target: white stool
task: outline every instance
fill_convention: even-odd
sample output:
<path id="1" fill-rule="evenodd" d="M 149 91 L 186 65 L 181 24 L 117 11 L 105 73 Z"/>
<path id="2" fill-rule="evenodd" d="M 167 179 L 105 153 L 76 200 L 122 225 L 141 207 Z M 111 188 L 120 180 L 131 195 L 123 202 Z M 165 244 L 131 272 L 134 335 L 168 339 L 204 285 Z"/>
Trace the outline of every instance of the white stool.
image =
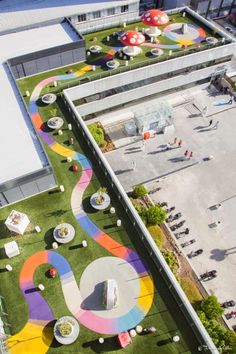
<path id="1" fill-rule="evenodd" d="M 68 130 L 70 130 L 71 132 L 72 128 L 72 124 L 68 124 Z"/>
<path id="2" fill-rule="evenodd" d="M 39 290 L 42 291 L 45 289 L 44 285 L 43 284 L 39 284 L 38 287 Z"/>
<path id="3" fill-rule="evenodd" d="M 71 157 L 67 157 L 67 162 L 72 162 L 72 158 Z"/>
<path id="4" fill-rule="evenodd" d="M 101 336 L 98 340 L 100 344 L 103 344 L 104 342 L 104 338 L 102 337 Z"/>
<path id="5" fill-rule="evenodd" d="M 180 341 L 180 337 L 177 335 L 176 335 L 171 339 L 174 340 L 172 341 L 176 343 Z"/>
<path id="6" fill-rule="evenodd" d="M 11 265 L 7 264 L 5 267 L 7 271 L 12 271 L 12 269 L 13 269 Z"/>
<path id="7" fill-rule="evenodd" d="M 58 134 L 59 136 L 63 135 L 63 131 L 62 130 L 58 130 Z"/>
<path id="8" fill-rule="evenodd" d="M 137 325 L 135 329 L 137 334 L 138 334 L 142 333 L 143 327 L 141 325 Z"/>
<path id="9" fill-rule="evenodd" d="M 113 214 L 115 214 L 115 208 L 113 207 L 110 208 L 110 213 Z"/>
<path id="10" fill-rule="evenodd" d="M 11 258 L 20 254 L 20 252 L 17 244 L 16 241 L 14 241 L 4 244 L 4 248 L 7 256 L 10 258 Z"/>
<path id="11" fill-rule="evenodd" d="M 57 242 L 53 242 L 52 245 L 53 250 L 54 249 L 58 249 L 58 243 Z"/>
<path id="12" fill-rule="evenodd" d="M 122 223 L 120 219 L 118 219 L 116 224 L 117 224 L 118 227 L 120 227 Z"/>
<path id="13" fill-rule="evenodd" d="M 26 91 L 26 96 L 29 97 L 30 95 L 30 93 L 27 89 Z"/>
<path id="14" fill-rule="evenodd" d="M 84 248 L 87 247 L 87 242 L 88 241 L 84 240 L 82 241 L 82 245 Z"/>
<path id="15" fill-rule="evenodd" d="M 36 227 L 35 225 L 35 230 L 37 233 L 41 232 L 41 228 L 37 225 Z"/>
<path id="16" fill-rule="evenodd" d="M 129 332 L 129 333 L 132 338 L 136 336 L 137 334 L 137 333 L 135 329 L 131 329 Z"/>
<path id="17" fill-rule="evenodd" d="M 54 81 L 53 83 L 54 87 L 57 87 L 57 81 Z"/>
<path id="18" fill-rule="evenodd" d="M 62 185 L 60 185 L 59 188 L 61 192 L 64 192 L 65 190 L 64 186 Z"/>

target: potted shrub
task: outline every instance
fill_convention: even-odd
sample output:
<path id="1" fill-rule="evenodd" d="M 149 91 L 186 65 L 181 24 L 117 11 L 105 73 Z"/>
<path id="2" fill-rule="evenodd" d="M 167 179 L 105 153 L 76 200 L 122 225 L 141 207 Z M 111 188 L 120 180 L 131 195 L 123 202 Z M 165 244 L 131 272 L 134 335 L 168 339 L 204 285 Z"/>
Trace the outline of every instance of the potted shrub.
<path id="1" fill-rule="evenodd" d="M 69 320 L 63 320 L 62 322 L 58 323 L 57 328 L 61 336 L 66 337 L 70 336 L 73 330 L 73 323 Z"/>
<path id="2" fill-rule="evenodd" d="M 64 237 L 64 238 L 68 236 L 69 232 L 68 228 L 66 227 L 61 227 L 58 231 L 60 237 Z"/>
<path id="3" fill-rule="evenodd" d="M 107 190 L 105 187 L 100 187 L 97 192 L 97 197 L 96 195 L 95 200 L 96 204 L 102 204 L 105 200 L 105 195 L 103 194 L 106 194 Z"/>

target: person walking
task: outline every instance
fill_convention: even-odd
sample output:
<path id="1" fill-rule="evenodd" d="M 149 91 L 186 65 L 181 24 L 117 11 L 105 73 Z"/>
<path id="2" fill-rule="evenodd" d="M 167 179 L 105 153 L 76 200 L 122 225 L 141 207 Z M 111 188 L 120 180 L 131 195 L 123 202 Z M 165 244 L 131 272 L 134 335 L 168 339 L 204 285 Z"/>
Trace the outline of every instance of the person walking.
<path id="1" fill-rule="evenodd" d="M 142 144 L 141 149 L 143 151 L 145 151 L 146 141 L 144 140 L 142 140 Z"/>
<path id="2" fill-rule="evenodd" d="M 233 100 L 232 101 L 232 96 L 230 96 L 230 98 L 228 102 L 228 104 L 232 104 Z"/>
<path id="3" fill-rule="evenodd" d="M 178 147 L 180 148 L 181 147 L 183 142 L 181 138 L 178 143 Z"/>
<path id="4" fill-rule="evenodd" d="M 212 129 L 218 129 L 219 122 L 218 120 L 213 128 L 212 126 Z"/>
<path id="5" fill-rule="evenodd" d="M 188 150 L 186 150 L 184 154 L 184 159 L 186 160 L 188 157 Z"/>
<path id="6" fill-rule="evenodd" d="M 136 168 L 136 162 L 134 161 L 132 161 L 132 170 L 134 171 Z"/>
<path id="7" fill-rule="evenodd" d="M 171 145 L 175 145 L 177 142 L 177 136 L 176 138 L 175 136 L 174 141 Z"/>
<path id="8" fill-rule="evenodd" d="M 189 159 L 193 157 L 193 153 L 192 150 L 189 154 Z"/>
<path id="9" fill-rule="evenodd" d="M 210 119 L 209 124 L 209 126 L 211 126 L 213 122 L 213 119 Z"/>

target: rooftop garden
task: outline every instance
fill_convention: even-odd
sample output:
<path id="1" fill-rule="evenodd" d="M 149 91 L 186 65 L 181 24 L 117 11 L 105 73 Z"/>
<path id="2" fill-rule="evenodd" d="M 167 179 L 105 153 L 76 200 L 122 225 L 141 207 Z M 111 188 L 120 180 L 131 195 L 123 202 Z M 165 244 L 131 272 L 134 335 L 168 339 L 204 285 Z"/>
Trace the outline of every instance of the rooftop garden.
<path id="1" fill-rule="evenodd" d="M 0 241 L 1 253 L 0 264 L 1 274 L 0 291 L 7 314 L 7 322 L 11 325 L 10 332 L 13 336 L 7 340 L 13 354 L 32 352 L 32 346 L 37 347 L 39 353 L 86 353 L 115 352 L 119 350 L 115 333 L 120 332 L 115 330 L 111 335 L 108 330 L 91 330 L 97 321 L 88 322 L 88 312 L 96 314 L 96 306 L 101 306 L 101 294 L 96 303 L 91 303 L 91 294 L 87 288 L 92 281 L 96 285 L 99 276 L 105 271 L 110 271 L 109 259 L 122 258 L 123 250 L 135 259 L 140 256 L 145 262 L 144 269 L 148 269 L 148 273 L 140 278 L 137 273 L 135 279 L 141 281 L 140 285 L 143 295 L 135 298 L 132 292 L 134 279 L 127 282 L 131 291 L 123 289 L 120 301 L 124 303 L 124 295 L 127 302 L 137 301 L 148 307 L 139 323 L 144 328 L 155 327 L 157 331 L 146 335 L 137 335 L 124 351 L 128 353 L 149 353 L 153 351 L 164 354 L 177 353 L 196 353 L 198 345 L 196 339 L 162 279 L 154 267 L 152 260 L 143 247 L 136 232 L 123 209 L 90 153 L 85 142 L 78 132 L 69 130 L 66 123 L 73 123 L 59 96 L 56 102 L 47 105 L 42 103 L 41 98 L 42 94 L 53 90 L 50 80 L 47 86 L 42 90 L 39 97 L 25 98 L 38 133 L 45 143 L 45 148 L 53 167 L 59 185 L 64 185 L 64 192 L 60 192 L 58 188 L 2 209 L 0 227 L 1 236 Z M 73 284 L 77 290 L 74 301 L 78 301 L 78 294 L 87 294 L 87 301 L 82 308 L 87 311 L 83 318 L 72 313 L 65 284 L 59 270 L 55 277 L 50 276 L 49 271 L 52 262 L 47 261 L 47 257 L 55 257 L 54 263 L 61 254 L 60 262 L 70 268 L 74 278 Z M 64 346 L 53 339 L 52 328 L 57 319 L 71 314 L 78 318 L 80 326 L 79 338 L 72 344 Z M 23 236 L 13 234 L 5 227 L 4 222 L 12 209 L 26 213 L 30 220 L 30 225 Z M 60 223 L 69 223 L 75 228 L 75 237 L 68 243 L 61 243 L 57 249 L 53 250 L 53 230 Z M 94 192 L 105 191 L 99 187 L 106 187 L 106 192 L 111 200 L 111 205 L 104 210 L 95 209 L 89 201 Z M 16 240 L 21 254 L 8 260 L 5 255 L 4 244 Z M 47 128 L 47 121 L 55 115 L 64 118 L 61 136 L 58 131 Z M 38 82 L 35 76 L 18 82 L 23 95 L 26 87 L 32 91 Z M 105 267 L 99 273 L 99 269 L 93 273 L 89 273 L 90 266 L 106 258 Z M 49 321 L 43 317 L 46 302 L 52 313 Z M 94 230 L 99 230 L 103 236 L 99 243 L 93 236 Z M 32 282 L 24 278 L 35 267 Z M 45 300 L 38 313 L 38 296 Z M 41 78 L 54 76 L 55 72 L 43 73 Z M 134 269 L 124 257 L 122 262 L 130 269 Z M 97 342 L 101 332 L 105 340 L 103 344 Z M 180 341 L 176 343 L 172 340 L 175 335 L 180 336 Z M 12 271 L 6 271 L 6 264 L 12 265 Z M 39 293 L 38 284 L 44 285 L 44 290 Z M 40 225 L 41 231 L 36 233 L 34 227 Z M 68 155 L 73 156 L 73 161 L 67 162 Z M 86 241 L 89 247 L 82 247 L 82 241 Z M 115 213 L 109 211 L 110 206 L 114 207 Z M 46 258 L 41 263 L 39 254 Z M 76 151 L 76 155 L 70 155 L 71 150 Z M 104 309 L 99 308 L 101 317 Z M 37 302 L 30 302 L 35 296 Z M 83 216 L 87 222 L 81 222 Z M 69 291 L 69 298 L 74 291 Z M 121 225 L 116 222 L 121 219 Z M 147 283 L 142 283 L 144 277 Z M 120 328 L 125 329 L 125 323 Z M 151 288 L 154 281 L 154 290 Z M 63 73 L 64 69 L 58 69 Z"/>
<path id="2" fill-rule="evenodd" d="M 136 30 L 140 32 L 147 30 L 148 26 L 141 22 L 142 21 L 123 26 L 110 28 L 106 30 L 85 34 L 87 57 L 86 61 L 82 63 L 71 65 L 51 71 L 49 75 L 59 75 L 67 73 L 75 73 L 74 77 L 68 76 L 68 80 L 58 78 L 56 87 L 45 87 L 43 92 L 51 91 L 55 92 L 59 92 L 63 89 L 92 80 L 98 79 L 119 73 L 175 58 L 194 53 L 224 44 L 221 40 L 221 36 L 217 32 L 207 27 L 186 13 L 177 13 L 169 16 L 169 23 L 158 27 L 163 33 L 152 40 L 148 35 L 144 34 L 145 40 L 140 46 L 141 50 L 140 54 L 133 56 L 122 55 L 122 51 L 124 46 L 121 42 L 120 37 L 123 32 L 130 30 Z M 19 80 L 19 84 L 24 94 L 26 89 L 31 92 L 36 83 L 47 77 L 49 73 L 45 72 L 41 74 L 35 75 L 31 78 L 30 82 L 26 79 Z M 109 61 L 116 64 L 109 69 L 105 62 Z M 215 43 L 206 41 L 209 37 L 215 39 Z M 100 49 L 94 51 L 96 47 Z"/>

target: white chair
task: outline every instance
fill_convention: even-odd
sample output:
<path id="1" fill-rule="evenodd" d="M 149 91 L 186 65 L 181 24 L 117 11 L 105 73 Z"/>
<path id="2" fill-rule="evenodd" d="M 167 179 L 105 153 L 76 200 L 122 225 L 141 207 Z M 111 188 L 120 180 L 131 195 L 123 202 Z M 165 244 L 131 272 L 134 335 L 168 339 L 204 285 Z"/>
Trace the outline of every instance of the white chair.
<path id="1" fill-rule="evenodd" d="M 62 185 L 60 185 L 59 188 L 61 192 L 64 192 L 65 190 L 64 186 Z"/>
<path id="2" fill-rule="evenodd" d="M 37 225 L 36 227 L 35 225 L 35 230 L 37 233 L 41 232 L 41 228 Z"/>
<path id="3" fill-rule="evenodd" d="M 55 249 L 59 248 L 58 247 L 58 243 L 57 242 L 53 242 L 52 244 L 52 248 Z"/>
<path id="4" fill-rule="evenodd" d="M 113 214 L 115 214 L 115 208 L 113 207 L 110 208 L 110 213 Z"/>
<path id="5" fill-rule="evenodd" d="M 39 290 L 42 291 L 45 289 L 44 285 L 43 284 L 39 284 L 38 287 Z"/>
<path id="6" fill-rule="evenodd" d="M 121 226 L 122 223 L 120 219 L 117 220 L 117 225 L 118 227 Z"/>
<path id="7" fill-rule="evenodd" d="M 84 240 L 82 241 L 82 245 L 84 248 L 87 247 L 87 242 L 88 241 Z"/>
<path id="8" fill-rule="evenodd" d="M 11 258 L 20 254 L 20 251 L 16 242 L 17 241 L 14 241 L 4 244 L 4 248 L 7 256 L 10 258 Z"/>
<path id="9" fill-rule="evenodd" d="M 12 271 L 13 268 L 12 267 L 10 264 L 7 264 L 5 267 L 7 271 Z"/>

